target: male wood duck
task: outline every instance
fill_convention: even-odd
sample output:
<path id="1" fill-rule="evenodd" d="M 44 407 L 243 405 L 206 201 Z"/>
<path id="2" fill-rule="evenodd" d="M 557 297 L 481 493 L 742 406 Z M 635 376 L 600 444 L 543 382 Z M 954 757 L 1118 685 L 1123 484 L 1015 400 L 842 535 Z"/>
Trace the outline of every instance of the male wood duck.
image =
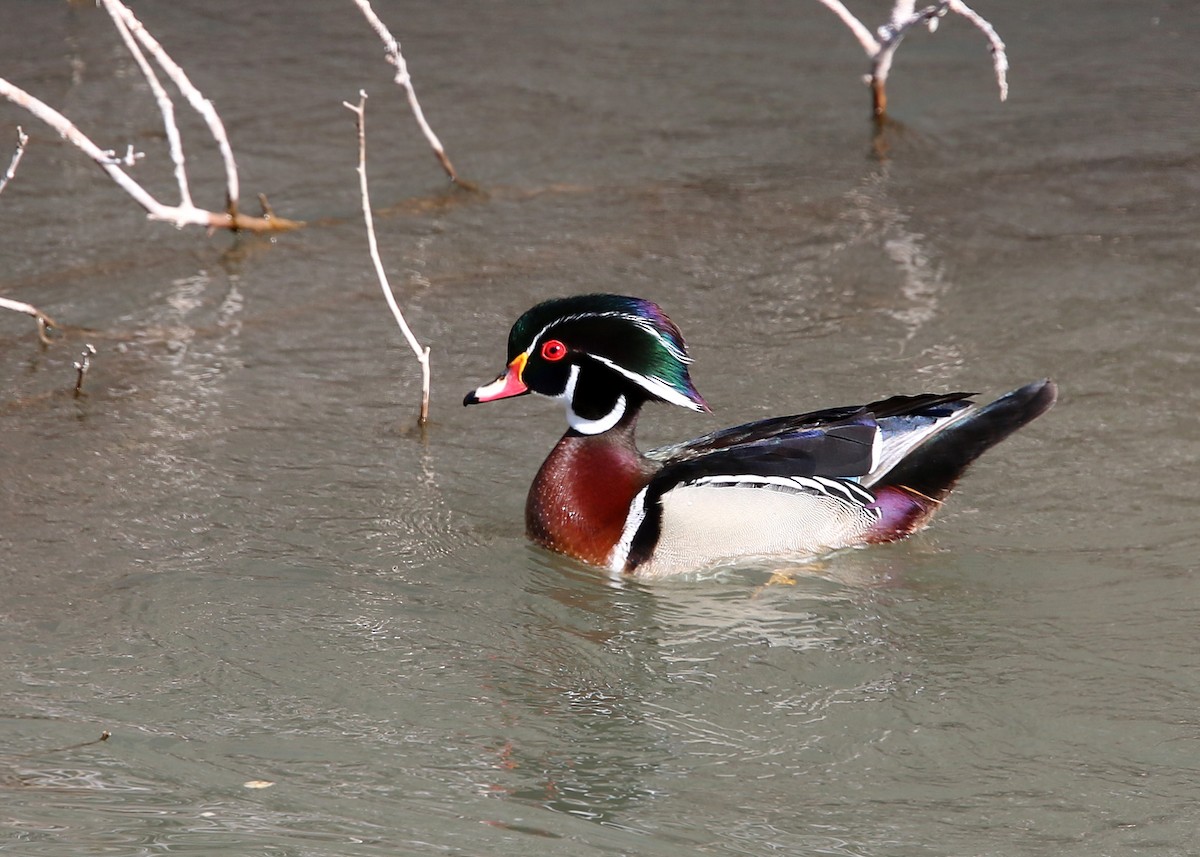
<path id="1" fill-rule="evenodd" d="M 600 294 L 549 300 L 526 311 L 508 335 L 508 367 L 496 380 L 465 395 L 466 405 L 536 393 L 561 401 L 569 427 L 541 467 L 527 495 L 526 526 L 530 539 L 552 550 L 619 573 L 654 578 L 750 558 L 805 558 L 845 547 L 898 540 L 924 527 L 968 465 L 986 450 L 1047 410 L 1056 401 L 1057 389 L 1049 379 L 1031 383 L 981 407 L 970 400 L 971 393 L 921 394 L 756 421 L 641 454 L 634 443 L 635 427 L 642 404 L 654 400 L 706 412 L 710 409 L 689 378 L 689 354 L 680 331 L 656 303 L 634 297 Z"/>

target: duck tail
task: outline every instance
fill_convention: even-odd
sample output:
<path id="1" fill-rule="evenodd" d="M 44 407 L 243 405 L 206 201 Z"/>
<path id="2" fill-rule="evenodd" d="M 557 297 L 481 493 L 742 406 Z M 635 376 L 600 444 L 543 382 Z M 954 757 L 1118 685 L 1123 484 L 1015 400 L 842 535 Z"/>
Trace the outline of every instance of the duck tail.
<path id="1" fill-rule="evenodd" d="M 871 487 L 881 517 L 869 533 L 868 542 L 884 542 L 902 538 L 926 525 L 968 466 L 987 450 L 1048 410 L 1057 399 L 1057 386 L 1049 379 L 1043 379 L 1023 386 L 950 423 L 909 452 L 893 467 L 877 479 Z"/>

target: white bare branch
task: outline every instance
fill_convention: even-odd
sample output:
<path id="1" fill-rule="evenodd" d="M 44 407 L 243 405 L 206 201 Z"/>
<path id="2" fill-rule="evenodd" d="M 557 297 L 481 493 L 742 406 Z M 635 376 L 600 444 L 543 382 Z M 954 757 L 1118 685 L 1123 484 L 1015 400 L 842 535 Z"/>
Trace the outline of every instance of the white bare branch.
<path id="1" fill-rule="evenodd" d="M 118 156 L 115 151 L 101 149 L 63 115 L 15 85 L 0 78 L 0 94 L 31 112 L 88 155 L 128 194 L 146 210 L 150 218 L 171 223 L 178 227 L 187 225 L 255 231 L 279 231 L 299 227 L 300 223 L 273 216 L 265 206 L 262 218 L 239 213 L 239 187 L 236 163 L 223 124 L 214 107 L 191 82 L 184 70 L 178 66 L 121 0 L 98 0 L 104 7 L 149 84 L 162 114 L 181 202 L 173 206 L 160 202 L 120 167 L 131 167 L 144 155 L 129 146 L 124 156 Z M 226 172 L 226 205 L 223 214 L 199 208 L 194 204 L 188 184 L 183 149 L 172 102 L 145 54 L 150 56 L 204 120 L 218 147 Z"/>
<path id="2" fill-rule="evenodd" d="M 840 0 L 818 0 L 836 14 L 858 39 L 867 55 L 872 58 L 880 51 L 880 45 L 871 32 L 861 21 L 848 10 Z"/>
<path id="3" fill-rule="evenodd" d="M 17 145 L 9 164 L 6 170 L 0 178 L 0 194 L 8 184 L 15 176 L 16 170 L 24 154 L 28 140 L 28 135 L 24 133 L 22 128 L 18 125 L 17 130 Z"/>
<path id="4" fill-rule="evenodd" d="M 92 364 L 92 358 L 98 354 L 97 349 L 90 343 L 86 343 L 83 352 L 82 350 L 80 360 L 73 363 L 73 367 L 76 371 L 77 375 L 74 391 L 75 397 L 79 397 L 84 394 L 82 389 L 84 380 Z"/>
<path id="5" fill-rule="evenodd" d="M 127 48 L 133 56 L 151 89 L 162 115 L 170 153 L 179 190 L 182 205 L 191 206 L 193 202 L 190 192 L 180 134 L 175 119 L 174 104 L 131 32 L 122 15 L 115 14 L 110 7 L 110 15 Z"/>
<path id="6" fill-rule="evenodd" d="M 890 20 L 892 27 L 898 28 L 911 19 L 915 13 L 915 0 L 896 0 L 892 11 Z"/>
<path id="7" fill-rule="evenodd" d="M 236 212 L 215 213 L 187 204 L 172 206 L 160 202 L 120 167 L 128 160 L 117 156 L 112 150 L 103 150 L 98 146 L 62 114 L 19 87 L 0 77 L 0 95 L 25 109 L 57 131 L 62 137 L 93 159 L 110 177 L 123 190 L 148 212 L 150 219 L 171 223 L 180 228 L 187 225 L 255 231 L 275 231 L 296 228 L 299 223 L 276 217 L 252 217 Z M 138 155 L 130 149 L 125 158 L 136 160 Z"/>
<path id="8" fill-rule="evenodd" d="M 49 125 L 63 137 L 93 159 L 117 184 L 149 213 L 150 218 L 172 223 L 178 227 L 191 224 L 209 226 L 214 215 L 193 206 L 167 206 L 159 202 L 119 166 L 120 162 L 111 150 L 103 150 L 58 111 L 6 80 L 0 77 L 0 94 L 22 107 Z"/>
<path id="9" fill-rule="evenodd" d="M 416 95 L 412 80 L 398 42 L 372 8 L 369 0 L 353 0 L 384 43 L 388 63 L 396 68 L 395 82 L 405 89 L 410 107 L 417 122 L 439 162 L 451 180 L 457 182 L 458 176 L 440 141 L 426 120 Z"/>
<path id="10" fill-rule="evenodd" d="M 968 20 L 987 37 L 993 58 L 994 71 L 996 76 L 1000 92 L 1000 101 L 1006 101 L 1008 93 L 1007 75 L 1008 63 L 1005 44 L 991 24 L 972 9 L 958 0 L 949 0 L 947 8 Z"/>
<path id="11" fill-rule="evenodd" d="M 380 258 L 369 197 L 369 189 L 366 168 L 365 113 L 366 92 L 360 90 L 358 104 L 342 103 L 355 114 L 358 137 L 359 157 L 357 171 L 360 178 L 361 198 L 370 254 L 386 301 L 394 316 L 400 329 L 422 368 L 422 401 L 418 424 L 424 426 L 428 423 L 430 378 L 429 346 L 422 347 L 409 327 L 397 302 Z"/>
<path id="12" fill-rule="evenodd" d="M 879 51 L 872 59 L 871 84 L 882 90 L 886 84 L 895 53 L 909 30 L 921 23 L 934 23 L 945 10 L 948 2 L 944 1 L 924 8 L 919 11 L 912 11 L 914 2 L 898 2 L 894 10 L 891 22 L 880 29 L 881 46 Z"/>
<path id="13" fill-rule="evenodd" d="M 206 123 L 218 147 L 225 167 L 227 186 L 227 211 L 236 216 L 239 197 L 239 185 L 236 165 L 224 126 L 212 103 L 192 84 L 185 71 L 176 64 L 157 41 L 125 5 L 118 0 L 99 0 L 113 19 L 124 37 L 127 30 L 151 55 Z"/>
<path id="14" fill-rule="evenodd" d="M 56 329 L 60 326 L 50 317 L 38 308 L 26 303 L 6 298 L 0 296 L 0 309 L 4 309 L 19 312 L 33 317 L 37 321 L 39 338 L 44 343 L 49 345 L 51 341 L 47 335 L 47 329 L 52 328 Z"/>
<path id="15" fill-rule="evenodd" d="M 858 39 L 871 63 L 871 70 L 866 79 L 872 89 L 874 114 L 881 118 L 886 112 L 886 84 L 895 53 L 907 32 L 918 24 L 927 24 L 932 32 L 936 28 L 938 20 L 949 10 L 967 19 L 987 37 L 993 57 L 993 64 L 1002 102 L 1006 100 L 1008 92 L 1007 77 L 1008 62 L 1004 43 L 989 22 L 960 0 L 940 0 L 917 11 L 915 0 L 896 0 L 887 24 L 878 28 L 877 37 L 839 0 L 817 0 L 837 15 Z"/>

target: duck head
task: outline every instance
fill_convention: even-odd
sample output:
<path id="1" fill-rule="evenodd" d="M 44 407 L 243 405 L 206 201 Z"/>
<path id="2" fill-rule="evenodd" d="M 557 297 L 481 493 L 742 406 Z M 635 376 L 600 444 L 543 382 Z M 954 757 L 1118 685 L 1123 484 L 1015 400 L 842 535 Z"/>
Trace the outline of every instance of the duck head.
<path id="1" fill-rule="evenodd" d="M 699 411 L 710 410 L 692 384 L 688 371 L 690 359 L 680 331 L 656 303 L 633 297 L 599 294 L 549 300 L 528 310 L 517 320 L 509 334 L 507 368 L 496 380 L 467 394 L 463 403 L 467 405 L 534 393 L 562 401 L 570 427 L 581 434 L 599 434 L 614 427 L 648 400 L 657 400 Z"/>

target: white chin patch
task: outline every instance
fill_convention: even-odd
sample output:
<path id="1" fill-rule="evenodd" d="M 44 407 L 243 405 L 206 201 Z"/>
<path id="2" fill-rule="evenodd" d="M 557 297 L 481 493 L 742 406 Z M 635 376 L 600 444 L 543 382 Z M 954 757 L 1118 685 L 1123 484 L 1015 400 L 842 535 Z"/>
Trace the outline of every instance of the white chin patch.
<path id="1" fill-rule="evenodd" d="M 579 364 L 571 365 L 570 375 L 562 393 L 555 397 L 564 405 L 567 421 L 570 427 L 581 434 L 593 435 L 602 433 L 611 429 L 618 423 L 626 411 L 627 403 L 626 398 L 623 394 L 619 396 L 612 410 L 605 415 L 597 419 L 589 419 L 581 417 L 574 411 L 572 404 L 580 370 Z"/>
<path id="2" fill-rule="evenodd" d="M 626 396 L 620 395 L 613 409 L 606 415 L 598 419 L 586 419 L 575 413 L 568 402 L 566 406 L 566 414 L 568 423 L 572 429 L 582 434 L 593 435 L 603 433 L 615 427 L 625 413 L 626 407 Z"/>

